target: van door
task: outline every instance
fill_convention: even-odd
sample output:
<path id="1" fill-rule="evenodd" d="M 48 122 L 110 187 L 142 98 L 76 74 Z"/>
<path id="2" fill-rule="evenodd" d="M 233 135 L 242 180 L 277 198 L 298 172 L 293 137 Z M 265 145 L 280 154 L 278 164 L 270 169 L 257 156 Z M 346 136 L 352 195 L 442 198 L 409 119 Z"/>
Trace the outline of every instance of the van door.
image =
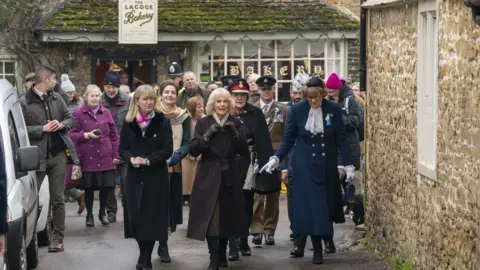
<path id="1" fill-rule="evenodd" d="M 13 158 L 13 163 L 17 180 L 22 182 L 24 188 L 23 188 L 21 196 L 23 206 L 26 212 L 26 229 L 27 243 L 29 243 L 31 237 L 35 231 L 38 212 L 37 202 L 38 198 L 35 178 L 34 176 L 35 172 L 28 172 L 26 175 L 18 170 L 18 149 L 24 146 L 28 146 L 28 136 L 22 116 L 20 105 L 18 102 L 13 102 L 11 109 L 8 114 L 8 123 L 10 142 L 12 148 Z M 16 97 L 11 95 L 9 99 L 16 99 Z"/>

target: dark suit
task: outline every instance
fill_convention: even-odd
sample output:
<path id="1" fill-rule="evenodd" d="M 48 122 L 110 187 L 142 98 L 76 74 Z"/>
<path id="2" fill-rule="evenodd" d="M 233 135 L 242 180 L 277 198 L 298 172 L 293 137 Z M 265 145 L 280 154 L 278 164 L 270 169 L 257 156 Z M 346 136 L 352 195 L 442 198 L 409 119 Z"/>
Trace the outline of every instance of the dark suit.
<path id="1" fill-rule="evenodd" d="M 7 234 L 8 230 L 7 217 L 6 215 L 7 211 L 7 180 L 4 154 L 2 146 L 0 144 L 0 235 L 4 235 Z"/>

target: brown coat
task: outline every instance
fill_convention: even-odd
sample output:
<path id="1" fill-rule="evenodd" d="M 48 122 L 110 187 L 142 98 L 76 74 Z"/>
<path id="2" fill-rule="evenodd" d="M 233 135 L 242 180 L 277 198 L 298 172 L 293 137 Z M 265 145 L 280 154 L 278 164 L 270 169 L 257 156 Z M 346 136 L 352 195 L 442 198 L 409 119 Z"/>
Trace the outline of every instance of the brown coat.
<path id="1" fill-rule="evenodd" d="M 281 141 L 283 137 L 287 111 L 287 106 L 278 102 L 274 101 L 270 108 L 268 112 L 264 114 L 268 126 L 270 137 L 272 144 L 273 150 L 276 151 L 279 146 Z M 255 106 L 260 108 L 260 101 L 255 102 Z"/>
<path id="2" fill-rule="evenodd" d="M 182 173 L 182 183 L 183 195 L 189 195 L 191 194 L 195 176 L 195 174 L 198 162 L 201 156 L 197 157 L 193 157 L 190 155 L 186 155 L 188 156 L 181 161 Z M 190 129 L 190 138 L 193 138 L 196 123 L 197 122 L 192 119 Z"/>
<path id="3" fill-rule="evenodd" d="M 211 115 L 198 120 L 197 124 L 195 128 L 194 136 L 190 144 L 190 155 L 194 157 L 203 156 L 199 162 L 191 196 L 187 237 L 193 239 L 203 241 L 206 237 L 213 214 L 218 204 L 218 220 L 213 220 L 213 222 L 218 222 L 219 236 L 225 237 L 244 236 L 248 236 L 248 229 L 243 190 L 243 180 L 239 176 L 238 166 L 235 161 L 235 156 L 238 154 L 244 156 L 249 154 L 247 143 L 244 138 L 235 138 L 225 131 L 221 131 L 213 135 L 213 136 L 207 144 L 203 136 L 216 121 Z M 241 121 L 229 115 L 228 120 L 234 123 L 238 131 L 241 127 Z"/>

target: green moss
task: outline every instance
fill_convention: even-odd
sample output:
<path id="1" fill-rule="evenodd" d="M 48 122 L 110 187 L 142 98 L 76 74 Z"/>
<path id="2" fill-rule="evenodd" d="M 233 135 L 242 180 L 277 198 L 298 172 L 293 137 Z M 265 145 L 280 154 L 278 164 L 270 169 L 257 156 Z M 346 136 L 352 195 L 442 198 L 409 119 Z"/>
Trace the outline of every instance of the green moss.
<path id="1" fill-rule="evenodd" d="M 246 3 L 237 3 L 227 0 L 178 0 L 174 2 L 167 0 L 159 0 L 158 17 L 158 31 L 163 32 L 252 32 L 275 31 L 327 30 L 358 30 L 358 23 L 326 5 L 314 2 L 304 3 L 274 4 L 273 1 L 263 0 Z M 59 13 L 45 23 L 39 30 L 52 31 L 75 31 L 86 30 L 95 32 L 116 31 L 118 27 L 117 16 L 117 1 L 76 0 L 70 3 Z"/>

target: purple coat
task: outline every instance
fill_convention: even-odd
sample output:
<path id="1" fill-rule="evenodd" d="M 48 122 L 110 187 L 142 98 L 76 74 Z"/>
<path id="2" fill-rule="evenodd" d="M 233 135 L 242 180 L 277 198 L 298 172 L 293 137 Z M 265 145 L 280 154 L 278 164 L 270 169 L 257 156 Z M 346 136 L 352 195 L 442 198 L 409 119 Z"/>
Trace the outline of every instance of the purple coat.
<path id="1" fill-rule="evenodd" d="M 83 172 L 95 172 L 112 170 L 117 169 L 113 162 L 113 159 L 120 159 L 118 150 L 119 142 L 119 138 L 115 124 L 112 115 L 107 109 L 100 105 L 100 106 L 95 116 L 85 104 L 81 108 L 73 112 L 73 117 L 75 124 L 74 128 L 70 130 L 69 135 L 75 144 L 75 146 Z M 102 132 L 99 139 L 95 140 L 91 139 L 85 139 L 84 134 L 95 129 L 100 129 Z"/>

